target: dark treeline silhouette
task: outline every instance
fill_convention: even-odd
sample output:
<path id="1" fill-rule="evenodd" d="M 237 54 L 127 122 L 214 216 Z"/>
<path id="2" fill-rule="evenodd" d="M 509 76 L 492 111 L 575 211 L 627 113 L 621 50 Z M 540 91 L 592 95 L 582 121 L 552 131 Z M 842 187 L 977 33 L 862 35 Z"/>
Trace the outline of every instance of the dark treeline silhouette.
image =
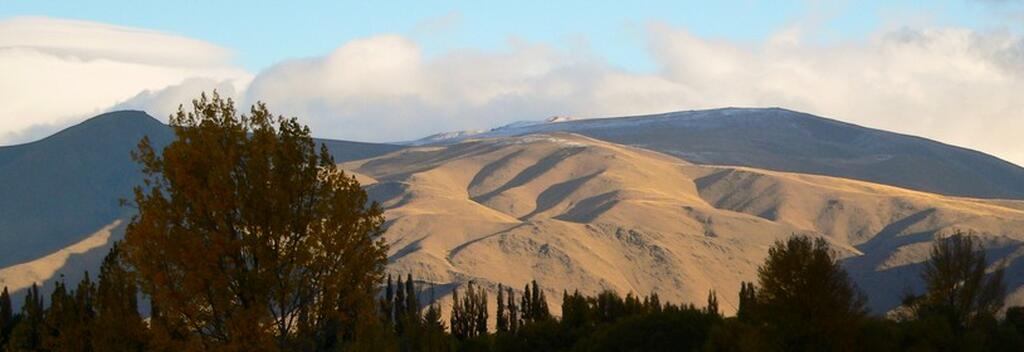
<path id="1" fill-rule="evenodd" d="M 340 345 L 315 350 L 442 351 L 903 351 L 1024 351 L 1024 307 L 1010 307 L 1001 321 L 997 319 L 1003 297 L 1002 271 L 986 272 L 984 253 L 973 236 L 958 233 L 936 242 L 922 274 L 927 290 L 909 297 L 894 319 L 872 316 L 863 309 L 865 300 L 851 282 L 824 240 L 798 236 L 775 244 L 759 270 L 757 283 L 742 282 L 737 315 L 726 317 L 719 312 L 717 292 L 710 291 L 704 307 L 663 302 L 656 292 L 643 296 L 606 291 L 593 295 L 562 292 L 561 317 L 552 316 L 542 287 L 535 280 L 519 291 L 500 284 L 494 289 L 495 301 L 489 301 L 488 289 L 472 282 L 453 290 L 449 319 L 445 321 L 432 284 L 415 281 L 411 275 L 387 278 L 378 299 L 377 318 L 360 324 L 367 339 L 363 345 Z M 156 306 L 148 322 L 139 314 L 136 285 L 126 267 L 117 244 L 104 261 L 96 283 L 88 275 L 72 289 L 63 282 L 56 284 L 46 308 L 37 286 L 28 289 L 23 307 L 16 313 L 12 310 L 8 290 L 0 292 L 0 351 L 136 351 L 161 350 L 159 324 L 167 324 Z M 214 347 L 204 347 L 199 350 L 227 350 Z"/>

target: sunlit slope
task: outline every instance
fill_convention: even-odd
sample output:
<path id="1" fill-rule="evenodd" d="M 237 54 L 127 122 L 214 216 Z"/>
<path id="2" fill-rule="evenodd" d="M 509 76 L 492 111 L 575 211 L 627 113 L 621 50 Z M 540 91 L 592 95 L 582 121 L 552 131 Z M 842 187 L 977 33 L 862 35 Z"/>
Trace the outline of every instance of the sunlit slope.
<path id="1" fill-rule="evenodd" d="M 739 168 L 694 165 L 667 155 L 569 134 L 553 134 L 478 140 L 442 147 L 412 148 L 373 159 L 341 165 L 373 183 L 368 191 L 387 208 L 392 273 L 411 273 L 427 281 L 443 284 L 473 280 L 487 284 L 501 283 L 518 287 L 536 277 L 554 300 L 565 289 L 591 292 L 606 289 L 643 294 L 656 292 L 667 300 L 702 304 L 710 288 L 718 291 L 724 310 L 734 310 L 740 281 L 753 280 L 771 242 L 796 233 L 824 236 L 833 243 L 872 298 L 876 310 L 886 310 L 896 303 L 890 295 L 918 285 L 914 280 L 902 281 L 925 256 L 934 232 L 957 228 L 978 231 L 990 245 L 1019 248 L 1024 237 L 1024 213 L 1019 202 L 951 198 L 852 180 Z M 1010 278 L 1013 289 L 1020 290 L 1021 278 Z"/>

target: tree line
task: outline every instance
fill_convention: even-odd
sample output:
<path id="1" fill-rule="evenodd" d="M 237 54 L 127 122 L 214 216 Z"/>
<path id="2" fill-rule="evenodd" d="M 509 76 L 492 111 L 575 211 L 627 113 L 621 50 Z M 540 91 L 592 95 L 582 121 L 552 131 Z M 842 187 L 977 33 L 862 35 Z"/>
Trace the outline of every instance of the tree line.
<path id="1" fill-rule="evenodd" d="M 1003 269 L 989 270 L 983 247 L 975 235 L 956 233 L 937 239 L 922 270 L 925 291 L 907 297 L 891 317 L 872 316 L 865 308 L 867 299 L 853 283 L 826 241 L 798 235 L 772 245 L 755 281 L 741 283 L 736 316 L 722 316 L 716 292 L 710 291 L 704 306 L 663 302 L 656 291 L 643 296 L 606 291 L 591 295 L 563 290 L 560 317 L 553 316 L 545 290 L 534 280 L 520 290 L 499 283 L 496 289 L 470 282 L 452 289 L 450 315 L 445 319 L 432 285 L 426 293 L 412 276 L 385 277 L 388 247 L 383 241 L 383 213 L 354 178 L 339 170 L 324 145 L 317 148 L 308 129 L 294 118 L 274 117 L 262 103 L 252 107 L 247 115 L 236 112 L 232 101 L 215 94 L 194 99 L 190 112 L 182 108 L 169 119 L 177 139 L 159 151 L 144 138 L 133 155 L 146 177 L 127 204 L 138 210 L 127 226 L 124 240 L 114 245 L 104 260 L 95 283 L 88 274 L 75 286 L 59 281 L 46 300 L 36 285 L 29 288 L 23 305 L 15 311 L 7 287 L 0 291 L 0 351 L 865 351 L 1024 351 L 1024 307 L 1002 309 L 1006 290 Z M 144 317 L 140 304 L 149 308 Z"/>
<path id="2" fill-rule="evenodd" d="M 471 282 L 452 291 L 449 319 L 444 318 L 432 285 L 428 291 L 409 274 L 405 278 L 388 276 L 378 296 L 375 311 L 358 328 L 364 340 L 339 341 L 334 347 L 313 350 L 443 351 L 901 351 L 1024 351 L 1024 307 L 1009 307 L 999 319 L 1005 288 L 1001 271 L 987 272 L 984 250 L 973 236 L 958 233 L 936 241 L 921 274 L 927 289 L 918 295 L 908 295 L 896 314 L 888 318 L 870 315 L 864 307 L 867 299 L 859 293 L 824 240 L 798 236 L 776 243 L 758 272 L 757 282 L 743 282 L 739 294 L 739 308 L 734 316 L 724 316 L 719 310 L 717 292 L 709 291 L 705 305 L 663 303 L 656 292 L 643 296 L 605 291 L 592 295 L 563 291 L 560 318 L 551 314 L 543 288 L 534 280 L 519 291 L 500 284 L 496 287 L 495 310 L 489 308 L 488 290 Z M 138 289 L 125 265 L 121 249 L 116 245 L 104 261 L 97 283 L 87 276 L 73 289 L 58 282 L 45 308 L 38 287 L 30 288 L 20 312 L 14 314 L 6 287 L 0 294 L 0 344 L 7 351 L 141 351 L 169 349 L 158 332 L 170 323 L 155 304 L 148 320 L 138 313 Z M 179 334 L 195 333 L 182 326 Z M 279 350 L 302 350 L 289 345 Z M 495 317 L 493 326 L 489 321 L 491 312 Z M 218 346 L 207 350 L 230 350 Z"/>

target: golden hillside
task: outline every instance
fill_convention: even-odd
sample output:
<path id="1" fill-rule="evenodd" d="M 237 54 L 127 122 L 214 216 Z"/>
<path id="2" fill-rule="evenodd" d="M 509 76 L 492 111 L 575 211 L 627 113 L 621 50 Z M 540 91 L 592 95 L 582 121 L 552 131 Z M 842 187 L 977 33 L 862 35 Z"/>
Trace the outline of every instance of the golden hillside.
<path id="1" fill-rule="evenodd" d="M 411 273 L 419 279 L 440 284 L 440 295 L 454 284 L 473 280 L 486 285 L 504 284 L 519 288 L 534 277 L 543 285 L 556 313 L 561 290 L 597 291 L 605 289 L 642 294 L 657 292 L 664 299 L 702 305 L 709 289 L 717 290 L 724 311 L 734 311 L 740 282 L 753 280 L 771 242 L 796 233 L 826 237 L 844 258 L 851 273 L 870 296 L 873 310 L 882 311 L 892 308 L 905 290 L 917 287 L 915 265 L 923 260 L 934 236 L 956 228 L 981 233 L 995 258 L 1007 259 L 1012 302 L 1024 303 L 1024 259 L 1024 202 L 980 200 L 942 196 L 852 180 L 733 167 L 695 165 L 667 155 L 569 134 L 551 134 L 469 141 L 449 146 L 407 149 L 368 160 L 345 163 L 340 166 L 358 175 L 370 192 L 387 210 L 391 273 Z"/>

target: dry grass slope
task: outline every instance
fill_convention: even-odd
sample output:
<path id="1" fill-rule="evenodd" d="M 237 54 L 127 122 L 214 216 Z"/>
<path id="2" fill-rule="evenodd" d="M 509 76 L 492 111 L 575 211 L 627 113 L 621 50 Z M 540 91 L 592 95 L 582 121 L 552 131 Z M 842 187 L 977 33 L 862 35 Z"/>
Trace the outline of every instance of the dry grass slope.
<path id="1" fill-rule="evenodd" d="M 667 155 L 570 134 L 557 133 L 470 141 L 443 147 L 411 148 L 371 159 L 340 165 L 362 177 L 372 196 L 387 208 L 392 273 L 408 273 L 438 285 L 441 296 L 455 284 L 472 280 L 490 287 L 499 283 L 519 288 L 533 278 L 542 284 L 556 312 L 561 291 L 577 289 L 590 293 L 605 289 L 642 294 L 658 292 L 664 299 L 701 305 L 710 289 L 718 291 L 723 310 L 734 311 L 740 282 L 754 280 L 757 269 L 772 242 L 795 233 L 826 237 L 845 259 L 852 274 L 869 294 L 876 312 L 893 308 L 903 290 L 917 288 L 916 266 L 924 259 L 933 236 L 955 229 L 977 231 L 992 249 L 991 257 L 1008 260 L 1013 302 L 1024 303 L 1024 248 L 1024 202 L 979 200 L 941 196 L 853 180 L 743 168 L 694 165 Z"/>

